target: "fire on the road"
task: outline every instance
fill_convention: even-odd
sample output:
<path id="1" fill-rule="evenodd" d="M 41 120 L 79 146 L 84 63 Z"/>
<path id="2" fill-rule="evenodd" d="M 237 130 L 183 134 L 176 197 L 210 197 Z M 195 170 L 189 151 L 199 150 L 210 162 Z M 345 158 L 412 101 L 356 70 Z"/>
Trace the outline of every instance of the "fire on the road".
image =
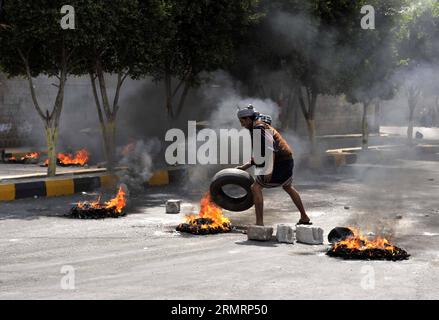
<path id="1" fill-rule="evenodd" d="M 382 260 L 403 260 L 408 259 L 409 255 L 406 251 L 402 249 L 390 244 L 389 240 L 380 236 L 376 236 L 371 239 L 363 235 L 358 228 L 349 228 L 354 234 L 334 244 L 332 248 L 328 251 L 328 255 L 335 257 L 340 257 L 346 259 Z"/>
<path id="2" fill-rule="evenodd" d="M 83 166 L 87 164 L 89 159 L 89 153 L 86 149 L 82 149 L 78 151 L 77 151 L 75 155 L 69 154 L 59 153 L 57 156 L 57 164 L 61 165 L 62 166 Z M 45 162 L 45 166 L 47 166 L 49 162 L 48 158 Z"/>
<path id="3" fill-rule="evenodd" d="M 201 200 L 200 205 L 200 211 L 198 215 L 190 215 L 186 217 L 186 222 L 181 224 L 177 227 L 177 231 L 203 235 L 208 234 L 225 233 L 231 231 L 231 224 L 229 219 L 223 216 L 222 209 L 213 203 L 211 199 L 210 193 L 206 193 Z"/>
<path id="4" fill-rule="evenodd" d="M 70 211 L 70 216 L 74 218 L 85 219 L 95 219 L 106 218 L 110 217 L 113 218 L 117 218 L 123 215 L 123 211 L 126 206 L 127 202 L 126 198 L 126 194 L 122 187 L 120 187 L 116 196 L 112 199 L 104 203 L 101 203 L 101 195 L 95 201 L 87 202 L 81 202 L 77 203 L 75 207 Z"/>
<path id="5" fill-rule="evenodd" d="M 25 163 L 31 160 L 38 160 L 40 157 L 40 153 L 38 152 L 31 152 L 29 153 L 28 153 L 22 157 L 18 158 L 13 156 L 6 159 L 9 162 Z"/>

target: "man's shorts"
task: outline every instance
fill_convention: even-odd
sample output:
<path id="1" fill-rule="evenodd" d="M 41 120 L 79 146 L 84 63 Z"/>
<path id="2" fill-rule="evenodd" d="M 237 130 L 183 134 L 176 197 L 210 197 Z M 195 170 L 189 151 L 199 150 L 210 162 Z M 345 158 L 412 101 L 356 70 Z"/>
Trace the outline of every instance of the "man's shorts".
<path id="1" fill-rule="evenodd" d="M 294 159 L 285 160 L 276 162 L 275 163 L 273 168 L 272 177 L 268 183 L 264 181 L 264 176 L 256 176 L 256 182 L 264 188 L 273 188 L 283 186 L 281 187 L 287 186 L 292 184 L 293 179 Z"/>

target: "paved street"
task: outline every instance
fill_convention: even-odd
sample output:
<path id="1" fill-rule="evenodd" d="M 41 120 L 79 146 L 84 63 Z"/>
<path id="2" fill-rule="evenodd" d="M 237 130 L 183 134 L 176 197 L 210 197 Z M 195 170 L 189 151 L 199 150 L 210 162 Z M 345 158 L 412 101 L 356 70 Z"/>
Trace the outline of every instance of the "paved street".
<path id="1" fill-rule="evenodd" d="M 325 256 L 328 245 L 312 246 L 301 244 L 288 245 L 275 242 L 262 243 L 247 241 L 247 237 L 238 230 L 228 234 L 209 236 L 182 235 L 175 231 L 175 226 L 184 220 L 184 214 L 197 212 L 202 190 L 179 187 L 149 189 L 142 195 L 132 199 L 132 205 L 127 216 L 119 219 L 97 220 L 74 220 L 63 217 L 73 203 L 84 197 L 79 196 L 22 200 L 0 204 L 0 299 L 137 299 L 395 299 L 439 299 L 439 168 L 436 162 L 422 162 L 398 161 L 392 167 L 378 166 L 363 168 L 350 167 L 336 175 L 319 176 L 296 172 L 296 184 L 314 224 L 323 227 L 325 235 L 335 226 L 359 224 L 363 229 L 379 231 L 392 235 L 392 242 L 408 251 L 412 256 L 409 261 L 397 262 L 344 261 Z M 282 190 L 265 191 L 265 224 L 275 226 L 279 223 L 296 223 L 299 216 Z M 241 213 L 225 213 L 236 227 L 254 223 L 254 210 Z M 164 201 L 170 198 L 179 198 L 184 200 L 182 213 L 178 215 L 165 215 Z M 73 266 L 75 282 L 74 290 L 62 290 L 61 282 L 65 274 L 61 273 L 63 266 Z"/>

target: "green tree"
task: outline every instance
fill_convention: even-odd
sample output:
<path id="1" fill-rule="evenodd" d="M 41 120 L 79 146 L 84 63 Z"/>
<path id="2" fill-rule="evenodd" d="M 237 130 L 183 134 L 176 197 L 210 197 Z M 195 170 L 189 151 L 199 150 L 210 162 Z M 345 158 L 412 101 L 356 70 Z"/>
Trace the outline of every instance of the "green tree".
<path id="1" fill-rule="evenodd" d="M 236 69 L 232 69 L 233 74 L 253 88 L 251 92 L 260 95 L 267 95 L 267 91 L 261 83 L 268 82 L 262 77 L 269 72 L 282 72 L 286 78 L 286 82 L 290 87 L 286 94 L 282 93 L 277 96 L 287 96 L 290 101 L 296 101 L 305 119 L 307 126 L 311 153 L 315 155 L 317 150 L 316 139 L 317 130 L 315 120 L 317 109 L 318 95 L 330 94 L 334 95 L 344 93 L 349 82 L 346 78 L 347 65 L 353 69 L 355 58 L 351 56 L 352 52 L 348 48 L 355 34 L 360 32 L 361 6 L 358 1 L 288 0 L 267 1 L 262 2 L 262 12 L 264 16 L 262 23 L 253 28 L 252 32 L 240 48 L 238 55 L 240 59 Z M 258 72 L 263 76 L 258 78 Z"/>
<path id="2" fill-rule="evenodd" d="M 33 1 L 18 0 L 14 1 L 5 1 L 4 6 L 3 18 L 7 27 L 0 29 L 0 66 L 10 77 L 23 76 L 28 80 L 31 97 L 35 108 L 44 125 L 49 158 L 48 176 L 54 176 L 56 172 L 56 147 L 58 139 L 58 128 L 64 100 L 64 91 L 68 75 L 72 72 L 74 50 L 78 43 L 78 39 L 74 30 L 63 30 L 60 25 L 61 16 L 60 9 L 66 3 L 62 1 L 37 0 Z M 42 106 L 32 79 L 39 75 L 44 75 L 57 79 L 57 93 L 51 106 Z M 73 6 L 76 1 L 70 1 Z"/>
<path id="3" fill-rule="evenodd" d="M 439 2 L 428 0 L 414 3 L 404 10 L 402 22 L 399 31 L 397 49 L 400 67 L 400 81 L 406 94 L 409 117 L 407 133 L 407 141 L 409 145 L 413 145 L 413 138 L 414 116 L 419 98 L 426 84 L 423 78 L 423 74 L 422 67 L 434 64 L 439 61 L 439 49 L 437 44 L 439 43 Z"/>
<path id="4" fill-rule="evenodd" d="M 186 98 L 190 89 L 201 84 L 203 80 L 201 75 L 203 72 L 208 73 L 223 68 L 234 60 L 234 48 L 249 25 L 256 21 L 258 17 L 255 9 L 259 0 L 201 0 L 197 1 L 185 0 L 162 0 L 161 5 L 161 13 L 158 17 L 158 28 L 156 34 L 156 41 L 157 45 L 152 56 L 153 63 L 151 73 L 157 81 L 164 81 L 165 91 L 165 106 L 169 118 L 178 117 L 182 112 Z"/>
<path id="5" fill-rule="evenodd" d="M 396 33 L 402 17 L 401 13 L 406 4 L 406 1 L 400 0 L 375 0 L 371 1 L 358 1 L 354 3 L 358 6 L 356 11 L 352 11 L 358 13 L 357 17 L 351 21 L 353 24 L 351 28 L 346 28 L 347 33 L 345 35 L 346 39 L 344 55 L 342 58 L 345 62 L 342 66 L 341 75 L 339 84 L 345 93 L 349 101 L 353 103 L 361 103 L 363 107 L 362 126 L 362 145 L 363 149 L 368 149 L 369 139 L 369 121 L 368 117 L 369 109 L 373 103 L 377 103 L 381 100 L 391 99 L 395 92 L 395 85 L 392 80 L 395 71 L 398 65 L 395 49 Z M 372 5 L 375 11 L 375 29 L 360 29 L 360 23 L 361 18 L 360 9 L 363 5 Z"/>
<path id="6" fill-rule="evenodd" d="M 80 0 L 80 4 L 77 9 L 78 23 L 77 31 L 81 38 L 81 42 L 76 54 L 79 59 L 79 63 L 75 71 L 79 75 L 85 74 L 89 75 L 103 138 L 103 143 L 108 169 L 113 171 L 115 164 L 116 128 L 117 116 L 120 110 L 120 97 L 123 86 L 128 77 L 137 79 L 150 68 L 150 52 L 154 39 L 154 19 L 158 19 L 159 7 L 159 1 L 115 0 L 111 1 L 99 0 Z M 115 89 L 113 93 L 108 85 L 113 75 L 116 79 Z"/>

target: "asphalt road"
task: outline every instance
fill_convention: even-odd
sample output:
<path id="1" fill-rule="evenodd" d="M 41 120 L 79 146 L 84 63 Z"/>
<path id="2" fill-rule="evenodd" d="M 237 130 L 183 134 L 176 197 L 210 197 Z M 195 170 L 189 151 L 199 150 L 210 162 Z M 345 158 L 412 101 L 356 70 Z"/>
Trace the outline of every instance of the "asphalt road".
<path id="1" fill-rule="evenodd" d="M 393 243 L 409 251 L 412 256 L 409 261 L 397 262 L 345 261 L 325 256 L 328 245 L 312 246 L 301 244 L 288 245 L 275 242 L 260 243 L 249 241 L 240 231 L 214 236 L 200 236 L 182 235 L 175 231 L 175 226 L 183 220 L 185 214 L 197 212 L 198 201 L 203 192 L 188 187 L 151 189 L 132 200 L 132 207 L 125 218 L 104 220 L 73 220 L 62 217 L 81 196 L 23 200 L 0 204 L 0 299 L 439 299 L 439 167 L 437 162 L 401 161 L 391 167 L 379 166 L 358 170 L 352 167 L 337 175 L 311 176 L 297 173 L 296 184 L 314 224 L 323 227 L 326 235 L 334 226 L 358 224 L 366 231 L 372 230 L 391 235 Z M 291 202 L 280 189 L 265 192 L 265 223 L 274 226 L 279 223 L 295 223 L 299 217 Z M 225 213 L 236 227 L 254 223 L 254 210 L 241 213 Z M 165 215 L 164 201 L 170 198 L 184 199 L 183 212 L 178 215 Z"/>

